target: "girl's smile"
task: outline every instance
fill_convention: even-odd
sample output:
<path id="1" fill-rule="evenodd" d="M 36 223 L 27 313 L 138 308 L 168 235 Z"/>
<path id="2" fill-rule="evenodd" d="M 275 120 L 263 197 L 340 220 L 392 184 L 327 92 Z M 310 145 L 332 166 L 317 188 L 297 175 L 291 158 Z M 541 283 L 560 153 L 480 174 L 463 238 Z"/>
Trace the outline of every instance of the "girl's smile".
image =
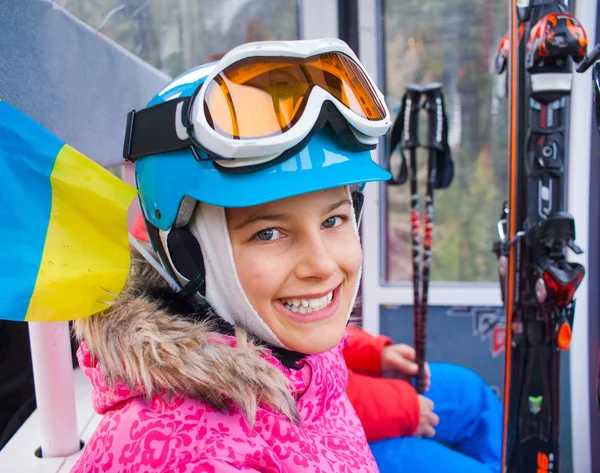
<path id="1" fill-rule="evenodd" d="M 280 299 L 275 301 L 277 309 L 283 311 L 284 314 L 298 322 L 303 323 L 308 323 L 322 320 L 334 315 L 338 310 L 340 303 L 341 283 L 333 290 L 327 292 L 323 295 L 317 294 L 301 296 L 285 299 Z"/>

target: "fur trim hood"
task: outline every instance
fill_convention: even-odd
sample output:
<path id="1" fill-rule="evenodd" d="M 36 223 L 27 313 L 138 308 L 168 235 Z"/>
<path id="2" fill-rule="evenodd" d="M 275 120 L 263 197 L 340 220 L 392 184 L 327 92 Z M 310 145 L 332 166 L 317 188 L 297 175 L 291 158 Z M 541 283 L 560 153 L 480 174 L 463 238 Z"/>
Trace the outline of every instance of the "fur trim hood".
<path id="1" fill-rule="evenodd" d="M 114 391 L 123 383 L 131 391 L 129 397 L 142 395 L 149 399 L 157 393 L 169 398 L 184 396 L 199 399 L 221 412 L 230 412 L 235 405 L 253 424 L 259 403 L 263 403 L 280 412 L 293 422 L 298 424 L 299 418 L 292 388 L 283 371 L 284 367 L 269 349 L 256 345 L 245 332 L 230 326 L 215 314 L 207 302 L 186 300 L 171 289 L 161 276 L 137 252 L 133 251 L 129 278 L 125 288 L 110 308 L 103 312 L 74 322 L 76 336 L 81 343 L 80 362 L 99 369 L 102 384 L 109 390 Z"/>

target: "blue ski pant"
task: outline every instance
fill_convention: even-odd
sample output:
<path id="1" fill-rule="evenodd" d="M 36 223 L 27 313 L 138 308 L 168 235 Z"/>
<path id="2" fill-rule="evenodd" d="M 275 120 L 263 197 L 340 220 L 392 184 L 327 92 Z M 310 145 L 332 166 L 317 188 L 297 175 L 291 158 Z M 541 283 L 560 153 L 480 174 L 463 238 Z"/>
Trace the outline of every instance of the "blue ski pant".
<path id="1" fill-rule="evenodd" d="M 431 384 L 429 392 L 424 394 L 434 402 L 434 411 L 439 417 L 439 424 L 436 428 L 436 434 L 431 440 L 414 437 L 399 437 L 371 443 L 370 446 L 381 473 L 500 473 L 502 437 L 503 411 L 502 405 L 498 397 L 476 373 L 464 367 L 445 363 L 431 363 Z"/>

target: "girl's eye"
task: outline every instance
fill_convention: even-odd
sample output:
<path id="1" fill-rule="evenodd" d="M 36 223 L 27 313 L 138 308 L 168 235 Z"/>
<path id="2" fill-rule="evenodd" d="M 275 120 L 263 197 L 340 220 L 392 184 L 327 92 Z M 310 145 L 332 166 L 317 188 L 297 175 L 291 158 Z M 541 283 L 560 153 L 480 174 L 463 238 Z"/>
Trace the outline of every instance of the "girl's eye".
<path id="1" fill-rule="evenodd" d="M 273 228 L 269 228 L 258 232 L 255 237 L 259 240 L 264 241 L 272 241 L 277 239 L 281 236 L 279 231 L 278 230 Z"/>
<path id="2" fill-rule="evenodd" d="M 344 217 L 340 216 L 334 216 L 325 220 L 322 224 L 323 227 L 328 228 L 333 228 L 338 226 L 342 224 L 345 219 Z"/>

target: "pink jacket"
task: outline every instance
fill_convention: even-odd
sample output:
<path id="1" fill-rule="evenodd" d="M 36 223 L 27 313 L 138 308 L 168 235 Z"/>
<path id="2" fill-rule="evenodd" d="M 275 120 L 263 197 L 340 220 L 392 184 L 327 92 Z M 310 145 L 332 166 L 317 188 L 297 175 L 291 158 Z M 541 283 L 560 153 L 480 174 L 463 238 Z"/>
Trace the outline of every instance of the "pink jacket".
<path id="1" fill-rule="evenodd" d="M 376 467 L 359 420 L 346 395 L 347 375 L 341 344 L 326 353 L 308 356 L 298 361 L 295 368 L 288 368 L 268 350 L 257 349 L 238 332 L 235 337 L 208 330 L 205 321 L 190 321 L 165 310 L 165 300 L 155 300 L 146 293 L 141 296 L 133 288 L 128 296 L 122 296 L 108 314 L 78 321 L 76 329 L 83 341 L 78 352 L 79 364 L 93 384 L 93 406 L 103 418 L 71 473 L 137 472 L 186 473 L 247 471 L 252 472 L 305 472 L 309 473 L 376 472 Z M 254 428 L 248 419 L 255 417 Z M 154 390 L 149 399 L 146 392 Z"/>

